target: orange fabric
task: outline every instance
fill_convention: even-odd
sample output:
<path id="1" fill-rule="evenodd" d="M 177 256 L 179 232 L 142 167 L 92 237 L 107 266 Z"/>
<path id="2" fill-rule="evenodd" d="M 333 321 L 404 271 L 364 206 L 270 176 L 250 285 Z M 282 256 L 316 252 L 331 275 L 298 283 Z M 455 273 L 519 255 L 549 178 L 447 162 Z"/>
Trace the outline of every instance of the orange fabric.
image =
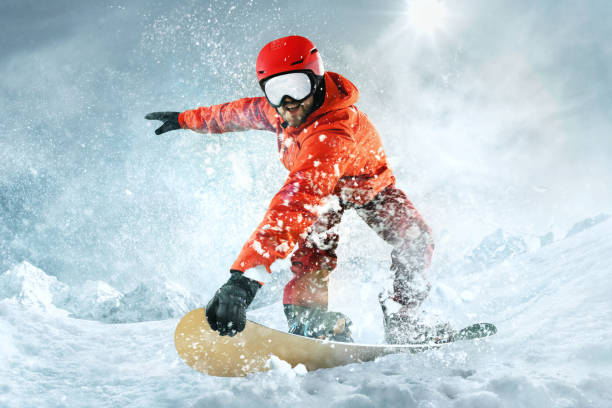
<path id="1" fill-rule="evenodd" d="M 277 126 L 280 126 L 280 117 L 263 96 L 258 98 L 245 98 L 232 102 L 206 107 L 200 107 L 194 110 L 190 110 L 180 113 L 178 118 L 179 124 L 182 128 L 187 128 L 202 133 L 220 133 L 250 130 L 254 129 L 263 130 L 277 131 Z"/>
<path id="2" fill-rule="evenodd" d="M 325 269 L 304 272 L 300 274 L 296 274 L 284 288 L 283 305 L 289 305 L 287 304 L 309 307 L 315 307 L 324 309 L 328 308 L 329 291 L 328 286 L 330 270 Z"/>
<path id="3" fill-rule="evenodd" d="M 276 260 L 287 256 L 319 215 L 319 207 L 327 196 L 337 194 L 347 201 L 364 204 L 389 185 L 394 183 L 395 179 L 387 163 L 379 134 L 367 117 L 354 106 L 359 96 L 358 89 L 349 81 L 337 73 L 325 72 L 326 95 L 323 105 L 309 115 L 305 123 L 298 128 L 282 127 L 282 119 L 268 103 L 265 97 L 245 98 L 232 102 L 183 112 L 178 116 L 181 127 L 201 132 L 218 133 L 254 129 L 276 131 L 281 161 L 290 172 L 282 188 L 272 199 L 263 220 L 244 246 L 231 269 L 243 271 L 262 264 L 270 272 L 270 265 Z"/>

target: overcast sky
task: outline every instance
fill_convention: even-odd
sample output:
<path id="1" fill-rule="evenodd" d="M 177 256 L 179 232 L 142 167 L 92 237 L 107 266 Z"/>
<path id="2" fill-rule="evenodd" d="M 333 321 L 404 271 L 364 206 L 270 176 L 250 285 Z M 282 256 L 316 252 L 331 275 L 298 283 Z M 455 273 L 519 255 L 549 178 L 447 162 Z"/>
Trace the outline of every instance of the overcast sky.
<path id="1" fill-rule="evenodd" d="M 537 235 L 552 230 L 562 231 L 578 220 L 612 210 L 611 168 L 612 146 L 612 24 L 612 4 L 608 1 L 431 1 L 435 15 L 414 19 L 416 10 L 428 1 L 180 1 L 4 1 L 0 6 L 0 155 L 1 253 L 3 268 L 23 257 L 66 279 L 78 279 L 81 268 L 117 281 L 137 267 L 153 274 L 176 273 L 209 262 L 219 269 L 229 264 L 287 174 L 277 161 L 273 136 L 257 132 L 227 136 L 203 136 L 184 131 L 156 137 L 143 115 L 156 110 L 182 110 L 260 94 L 253 70 L 258 49 L 273 38 L 296 33 L 309 37 L 319 46 L 327 69 L 344 74 L 361 88 L 360 106 L 380 130 L 400 186 L 408 193 L 443 243 L 470 245 L 498 227 L 516 233 Z"/>

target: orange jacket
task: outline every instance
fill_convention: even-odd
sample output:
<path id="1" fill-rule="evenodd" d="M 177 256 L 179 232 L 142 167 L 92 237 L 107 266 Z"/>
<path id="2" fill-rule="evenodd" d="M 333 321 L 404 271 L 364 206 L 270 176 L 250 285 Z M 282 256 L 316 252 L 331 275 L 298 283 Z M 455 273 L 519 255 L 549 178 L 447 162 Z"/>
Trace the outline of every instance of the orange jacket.
<path id="1" fill-rule="evenodd" d="M 325 72 L 326 95 L 323 105 L 308 116 L 305 123 L 297 128 L 281 126 L 283 120 L 268 103 L 265 97 L 245 98 L 231 102 L 182 112 L 179 116 L 180 127 L 206 133 L 218 133 L 256 129 L 276 132 L 281 161 L 290 173 L 282 188 L 272 199 L 263 220 L 245 244 L 231 269 L 243 271 L 262 264 L 270 273 L 270 266 L 275 260 L 286 257 L 305 235 L 309 227 L 318 217 L 319 206 L 326 197 L 333 194 L 339 195 L 343 200 L 364 204 L 389 185 L 396 181 L 388 165 L 379 134 L 366 115 L 354 106 L 359 96 L 358 90 L 349 80 L 334 72 Z"/>

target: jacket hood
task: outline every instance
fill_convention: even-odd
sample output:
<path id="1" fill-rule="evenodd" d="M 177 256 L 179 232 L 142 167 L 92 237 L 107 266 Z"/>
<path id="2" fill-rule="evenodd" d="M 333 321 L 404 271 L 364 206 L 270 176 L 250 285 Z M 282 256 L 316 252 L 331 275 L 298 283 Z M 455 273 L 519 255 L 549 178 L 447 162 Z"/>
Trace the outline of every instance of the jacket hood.
<path id="1" fill-rule="evenodd" d="M 325 99 L 321 107 L 311 113 L 312 118 L 328 112 L 349 107 L 357 102 L 359 96 L 359 92 L 356 86 L 347 79 L 339 74 L 332 72 L 325 72 L 324 76 L 325 84 Z"/>

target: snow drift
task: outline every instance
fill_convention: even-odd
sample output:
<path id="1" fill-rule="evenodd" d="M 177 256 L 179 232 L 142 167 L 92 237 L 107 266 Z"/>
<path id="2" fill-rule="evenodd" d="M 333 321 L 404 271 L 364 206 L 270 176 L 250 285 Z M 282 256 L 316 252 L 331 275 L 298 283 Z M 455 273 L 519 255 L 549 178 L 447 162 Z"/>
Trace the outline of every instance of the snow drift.
<path id="1" fill-rule="evenodd" d="M 603 222 L 531 251 L 517 253 L 486 268 L 447 271 L 436 282 L 427 309 L 448 316 L 456 324 L 477 320 L 488 320 L 498 324 L 498 335 L 481 341 L 457 343 L 416 355 L 393 355 L 371 362 L 306 373 L 276 359 L 271 361 L 271 371 L 240 379 L 212 378 L 191 370 L 176 356 L 172 341 L 177 316 L 196 302 L 187 291 L 166 283 L 138 289 L 125 295 L 101 282 L 88 282 L 82 287 L 70 287 L 25 262 L 0 275 L 0 338 L 2 346 L 0 404 L 7 407 L 52 406 L 231 406 L 250 406 L 419 407 L 601 407 L 611 405 L 612 346 L 608 340 L 612 327 L 612 282 L 608 277 L 612 251 L 612 221 Z M 280 305 L 276 303 L 250 312 L 251 318 L 281 324 Z M 109 323 L 123 315 L 126 321 L 160 318 L 164 320 L 117 324 Z M 358 310 L 352 311 L 356 325 L 369 320 Z M 130 310 L 151 311 L 135 319 Z"/>

